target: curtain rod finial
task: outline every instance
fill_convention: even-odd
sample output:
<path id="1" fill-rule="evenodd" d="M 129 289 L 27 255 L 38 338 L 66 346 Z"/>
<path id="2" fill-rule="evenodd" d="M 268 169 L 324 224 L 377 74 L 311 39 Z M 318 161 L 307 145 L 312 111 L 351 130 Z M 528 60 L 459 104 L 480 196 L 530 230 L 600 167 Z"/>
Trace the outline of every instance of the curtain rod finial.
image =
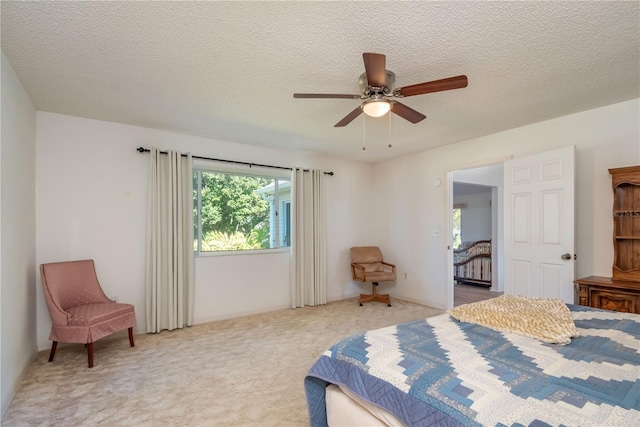
<path id="1" fill-rule="evenodd" d="M 149 150 L 142 147 L 138 147 L 136 150 L 140 153 L 148 152 Z"/>

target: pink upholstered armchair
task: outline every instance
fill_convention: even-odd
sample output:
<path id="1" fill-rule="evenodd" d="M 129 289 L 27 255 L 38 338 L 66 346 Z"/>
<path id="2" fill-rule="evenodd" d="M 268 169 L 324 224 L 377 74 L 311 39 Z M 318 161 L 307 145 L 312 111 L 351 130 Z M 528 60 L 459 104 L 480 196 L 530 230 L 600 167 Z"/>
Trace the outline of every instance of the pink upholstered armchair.
<path id="1" fill-rule="evenodd" d="M 58 342 L 87 344 L 88 364 L 89 368 L 93 368 L 93 343 L 103 337 L 128 328 L 130 346 L 134 348 L 133 329 L 136 323 L 134 305 L 113 302 L 104 293 L 98 281 L 93 260 L 73 261 L 42 264 L 40 268 L 42 286 L 52 322 L 52 326 L 49 339 L 53 341 L 49 361 L 53 361 Z"/>
<path id="2" fill-rule="evenodd" d="M 367 247 L 352 247 L 350 250 L 352 279 L 356 281 L 372 283 L 372 294 L 361 294 L 358 301 L 360 306 L 365 302 L 373 301 L 386 303 L 391 308 L 390 298 L 388 294 L 377 294 L 376 288 L 379 281 L 392 281 L 396 280 L 396 265 L 383 261 L 383 257 L 380 248 L 372 245 Z"/>

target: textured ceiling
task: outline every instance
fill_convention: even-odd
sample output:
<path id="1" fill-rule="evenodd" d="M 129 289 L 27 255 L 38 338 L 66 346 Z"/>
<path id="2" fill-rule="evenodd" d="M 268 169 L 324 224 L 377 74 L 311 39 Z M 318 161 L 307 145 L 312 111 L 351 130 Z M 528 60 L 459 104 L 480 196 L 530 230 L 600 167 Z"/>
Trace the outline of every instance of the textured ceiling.
<path id="1" fill-rule="evenodd" d="M 370 163 L 618 102 L 640 97 L 640 2 L 306 2 L 298 1 L 276 2 L 25 2 L 1 1 L 1 47 L 38 110 L 183 132 L 243 143 L 316 152 Z M 394 115 L 376 119 L 361 116 L 342 129 L 332 126 L 359 104 L 359 100 L 335 99 L 293 99 L 293 92 L 358 93 L 357 79 L 364 70 L 362 52 L 385 53 L 388 69 L 396 73 L 396 87 L 465 74 L 470 80 L 467 88 L 406 98 L 402 102 L 426 115 L 427 119 L 414 125 Z M 367 151 L 360 149 L 365 140 Z"/>

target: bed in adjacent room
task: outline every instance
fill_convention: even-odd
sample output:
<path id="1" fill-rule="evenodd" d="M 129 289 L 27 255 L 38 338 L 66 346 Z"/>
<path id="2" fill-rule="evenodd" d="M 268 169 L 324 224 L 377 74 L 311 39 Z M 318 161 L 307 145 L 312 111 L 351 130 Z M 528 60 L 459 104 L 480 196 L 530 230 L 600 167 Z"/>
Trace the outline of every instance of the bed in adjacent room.
<path id="1" fill-rule="evenodd" d="M 492 287 L 492 244 L 491 240 L 481 240 L 470 242 L 463 242 L 458 249 L 454 249 L 454 263 L 453 268 L 454 280 L 456 283 L 488 287 Z"/>
<path id="2" fill-rule="evenodd" d="M 312 426 L 403 425 L 411 426 L 442 425 L 536 425 L 637 425 L 640 418 L 640 315 L 563 304 L 560 300 L 535 300 L 522 312 L 510 308 L 509 304 L 521 304 L 524 297 L 504 296 L 495 299 L 458 307 L 450 313 L 414 322 L 397 325 L 347 337 L 327 350 L 314 364 L 304 380 Z"/>

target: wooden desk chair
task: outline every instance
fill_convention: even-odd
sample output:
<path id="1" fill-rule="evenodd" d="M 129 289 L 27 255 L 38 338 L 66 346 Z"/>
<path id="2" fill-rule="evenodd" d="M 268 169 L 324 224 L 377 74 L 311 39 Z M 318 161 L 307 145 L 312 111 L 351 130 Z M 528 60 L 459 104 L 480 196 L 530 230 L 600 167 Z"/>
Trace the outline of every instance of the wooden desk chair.
<path id="1" fill-rule="evenodd" d="M 396 280 L 396 265 L 384 261 L 379 247 L 371 246 L 365 247 L 352 247 L 350 250 L 352 279 L 356 281 L 372 283 L 372 294 L 360 294 L 359 303 L 361 307 L 364 302 L 381 302 L 386 303 L 390 308 L 391 304 L 390 299 L 388 294 L 377 294 L 376 288 L 380 281 L 392 281 Z"/>

